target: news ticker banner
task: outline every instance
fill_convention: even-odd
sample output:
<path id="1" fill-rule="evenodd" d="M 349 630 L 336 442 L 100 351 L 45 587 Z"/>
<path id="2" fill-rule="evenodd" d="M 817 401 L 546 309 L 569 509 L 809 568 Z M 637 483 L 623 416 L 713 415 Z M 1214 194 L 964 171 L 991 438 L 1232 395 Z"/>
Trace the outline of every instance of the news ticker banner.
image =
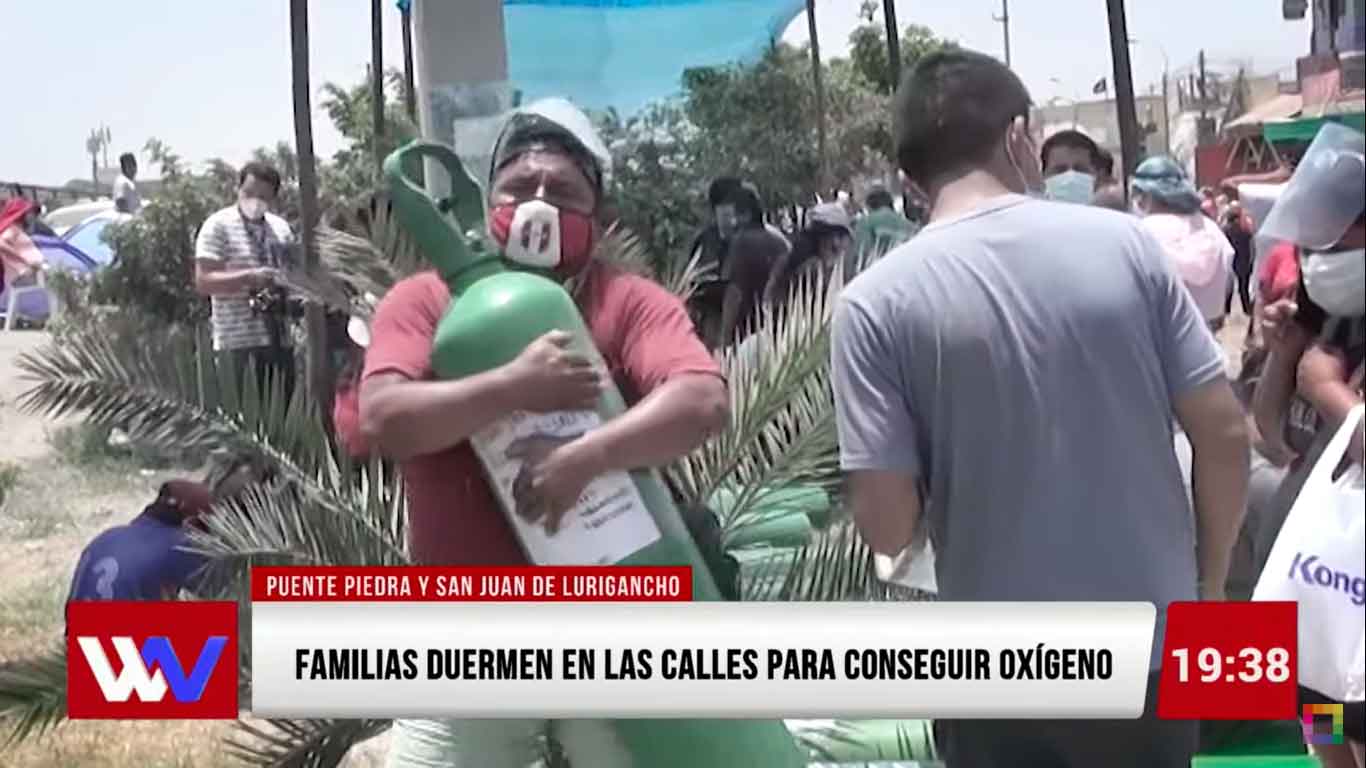
<path id="1" fill-rule="evenodd" d="M 252 713 L 264 717 L 461 717 L 754 718 L 758 717 L 1109 718 L 1137 718 L 1145 708 L 1156 615 L 1150 603 L 692 603 L 687 568 L 255 569 L 253 578 Z M 1295 609 L 1292 603 L 1191 603 L 1170 607 L 1158 715 L 1171 718 L 1271 719 L 1294 718 Z"/>
<path id="2" fill-rule="evenodd" d="M 1145 603 L 692 603 L 687 568 L 590 568 L 380 569 L 259 568 L 253 573 L 251 708 L 258 717 L 451 717 L 956 718 L 1131 718 L 1152 707 L 1161 719 L 1296 719 L 1296 604 L 1292 603 L 1173 603 L 1167 611 L 1156 703 L 1147 699 L 1155 610 Z M 69 718 L 235 718 L 238 711 L 238 604 L 229 602 L 72 602 L 67 607 L 67 705 Z"/>

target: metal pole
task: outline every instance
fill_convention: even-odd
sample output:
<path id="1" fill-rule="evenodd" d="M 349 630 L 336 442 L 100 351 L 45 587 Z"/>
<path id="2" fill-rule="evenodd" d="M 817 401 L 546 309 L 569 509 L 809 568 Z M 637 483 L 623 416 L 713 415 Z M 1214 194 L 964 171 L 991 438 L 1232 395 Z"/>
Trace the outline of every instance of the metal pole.
<path id="1" fill-rule="evenodd" d="M 884 0 L 883 5 L 887 42 L 889 69 L 891 76 L 891 93 L 895 93 L 901 82 L 900 37 L 896 16 L 895 4 L 894 0 Z M 909 217 L 911 200 L 908 192 L 903 188 L 901 193 L 903 217 Z M 894 179 L 897 163 L 895 157 L 895 146 L 891 148 L 893 175 Z"/>
<path id="2" fill-rule="evenodd" d="M 316 168 L 312 134 L 309 71 L 308 0 L 290 0 L 293 111 L 299 182 L 301 218 L 301 237 L 305 266 L 310 270 L 317 269 L 318 259 L 314 234 L 318 213 Z M 308 342 L 306 369 L 308 382 L 325 423 L 330 427 L 332 404 L 332 379 L 328 364 L 326 329 L 322 306 L 310 303 L 306 311 Z"/>
<path id="3" fill-rule="evenodd" d="M 372 152 L 375 165 L 376 180 L 380 178 L 383 161 L 383 144 L 385 103 L 383 59 L 383 22 L 381 0 L 371 0 L 371 89 L 372 133 Z"/>
<path id="4" fill-rule="evenodd" d="M 417 116 L 416 109 L 416 96 L 414 74 L 412 28 L 412 14 L 409 6 L 404 6 L 401 12 L 401 18 L 404 64 L 405 104 L 409 118 L 416 123 Z"/>
<path id="5" fill-rule="evenodd" d="M 1163 111 L 1163 120 L 1164 118 L 1163 130 L 1165 153 L 1171 157 L 1170 125 L 1169 102 L 1169 82 L 1168 71 L 1164 56 L 1164 67 L 1162 85 Z"/>
<path id="6" fill-rule="evenodd" d="M 1122 158 L 1120 175 L 1127 201 L 1129 178 L 1137 163 L 1139 143 L 1137 119 L 1130 63 L 1127 27 L 1123 0 L 1107 0 L 1107 6 L 1118 117 L 1121 139 L 1121 152 Z"/>
<path id="7" fill-rule="evenodd" d="M 889 71 L 891 75 L 891 89 L 894 93 L 900 83 L 901 77 L 900 69 L 899 34 L 894 0 L 884 0 L 883 5 L 887 42 L 889 66 Z"/>
<path id="8" fill-rule="evenodd" d="M 815 0 L 806 0 L 808 23 L 812 61 L 813 83 L 815 95 L 817 124 L 819 172 L 819 188 L 824 192 L 827 179 L 825 110 L 818 37 L 815 16 Z"/>
<path id="9" fill-rule="evenodd" d="M 1001 0 L 1002 11 L 1000 16 L 993 15 L 993 19 L 1002 24 L 1003 32 L 1004 54 L 1004 59 L 1007 66 L 1011 66 L 1011 52 L 1009 26 L 1010 20 L 1008 6 L 1008 0 Z"/>

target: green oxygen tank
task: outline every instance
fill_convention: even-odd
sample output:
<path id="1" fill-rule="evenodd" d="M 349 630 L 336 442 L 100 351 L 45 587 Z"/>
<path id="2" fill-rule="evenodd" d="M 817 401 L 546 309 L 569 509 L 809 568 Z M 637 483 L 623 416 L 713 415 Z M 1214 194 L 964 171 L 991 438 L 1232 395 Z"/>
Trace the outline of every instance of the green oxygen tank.
<path id="1" fill-rule="evenodd" d="M 551 330 L 565 330 L 574 336 L 571 348 L 605 368 L 575 302 L 560 284 L 543 275 L 511 267 L 499 253 L 470 245 L 464 233 L 484 229 L 483 196 L 451 148 L 435 143 L 413 142 L 395 151 L 385 161 L 384 170 L 397 219 L 449 286 L 452 298 L 433 341 L 432 366 L 438 378 L 452 379 L 488 371 L 510 362 L 533 341 Z M 553 536 L 516 515 L 511 486 L 521 464 L 504 456 L 511 441 L 530 434 L 565 436 L 584 433 L 627 409 L 615 386 L 608 386 L 594 412 L 513 413 L 470 438 L 504 512 L 532 562 L 542 565 L 689 565 L 692 569 L 692 591 L 694 600 L 718 600 L 722 598 L 664 483 L 655 471 L 614 472 L 594 480 Z M 804 758 L 783 722 L 752 720 L 631 720 L 614 721 L 615 727 L 639 766 L 678 768 L 741 766 L 748 768 L 785 768 L 804 765 Z M 407 176 L 404 166 L 423 156 L 443 164 L 451 179 L 452 197 L 438 202 Z"/>

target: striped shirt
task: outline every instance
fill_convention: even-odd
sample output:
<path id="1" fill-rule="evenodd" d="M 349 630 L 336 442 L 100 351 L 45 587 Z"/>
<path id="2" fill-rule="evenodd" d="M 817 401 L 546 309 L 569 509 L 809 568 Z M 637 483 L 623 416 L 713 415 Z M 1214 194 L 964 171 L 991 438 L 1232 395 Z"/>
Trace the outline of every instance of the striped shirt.
<path id="1" fill-rule="evenodd" d="M 241 270 L 264 266 L 280 268 L 284 266 L 288 247 L 293 237 L 289 225 L 280 217 L 267 213 L 263 221 L 248 221 L 234 205 L 218 211 L 206 219 L 197 237 L 195 259 L 213 262 L 224 270 Z M 236 292 L 211 296 L 211 318 L 213 346 L 217 352 L 267 346 L 271 345 L 271 336 L 265 320 L 251 309 L 249 301 L 250 290 L 243 289 Z M 282 343 L 289 344 L 287 334 Z"/>

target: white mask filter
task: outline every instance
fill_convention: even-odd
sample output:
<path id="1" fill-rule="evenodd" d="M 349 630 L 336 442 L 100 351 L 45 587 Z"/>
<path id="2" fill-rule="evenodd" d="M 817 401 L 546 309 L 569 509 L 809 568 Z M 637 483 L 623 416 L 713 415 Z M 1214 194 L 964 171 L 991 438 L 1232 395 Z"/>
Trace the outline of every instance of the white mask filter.
<path id="1" fill-rule="evenodd" d="M 560 212 L 555 206 L 537 198 L 517 205 L 510 228 L 505 254 L 508 259 L 533 268 L 552 269 L 560 264 L 562 251 L 560 237 Z"/>

